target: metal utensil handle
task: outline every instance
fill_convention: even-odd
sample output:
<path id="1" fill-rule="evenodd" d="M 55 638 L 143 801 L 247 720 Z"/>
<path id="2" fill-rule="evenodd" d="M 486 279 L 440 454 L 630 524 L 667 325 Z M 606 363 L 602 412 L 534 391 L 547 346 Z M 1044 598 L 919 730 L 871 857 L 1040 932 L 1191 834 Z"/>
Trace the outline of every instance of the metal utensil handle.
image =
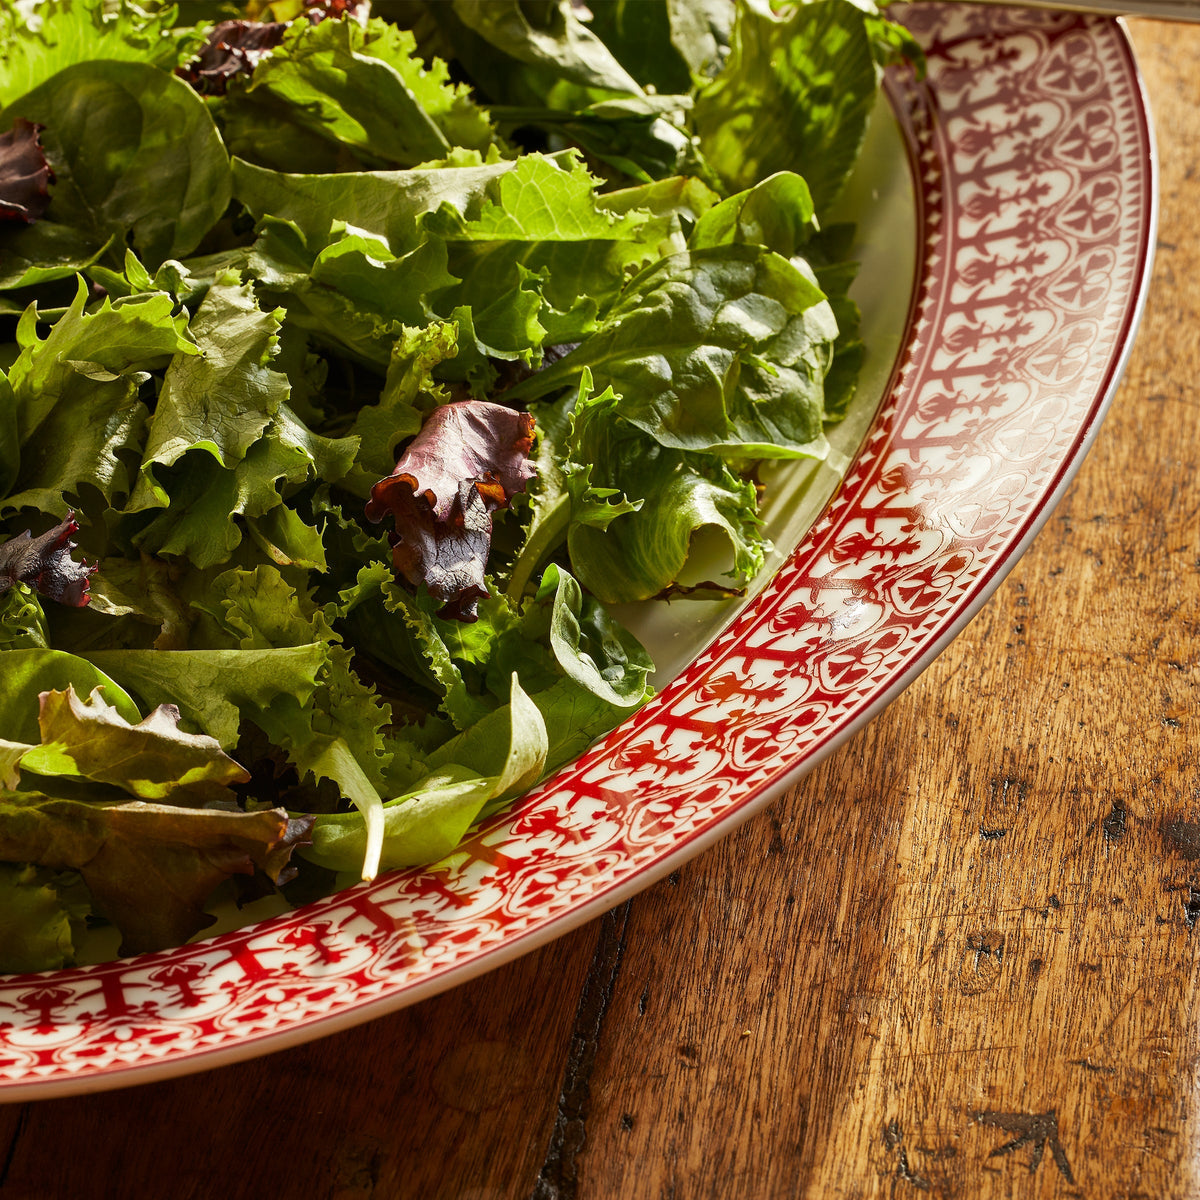
<path id="1" fill-rule="evenodd" d="M 1109 16 L 1125 16 L 1188 22 L 1200 22 L 1200 0 L 1015 0 L 973 0 L 979 3 L 1007 5 L 1014 7 L 1041 8 Z"/>

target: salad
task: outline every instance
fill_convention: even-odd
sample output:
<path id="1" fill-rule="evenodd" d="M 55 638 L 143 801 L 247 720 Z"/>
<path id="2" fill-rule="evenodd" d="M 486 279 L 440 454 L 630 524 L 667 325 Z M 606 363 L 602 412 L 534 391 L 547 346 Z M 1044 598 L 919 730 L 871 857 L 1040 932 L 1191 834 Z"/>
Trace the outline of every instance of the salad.
<path id="1" fill-rule="evenodd" d="M 655 0 L 575 5 L 566 0 L 283 0 L 162 6 L 125 0 L 25 0 L 0 14 L 0 971 L 69 966 L 91 927 L 115 927 L 123 955 L 177 946 L 210 925 L 213 896 L 279 895 L 294 905 L 382 870 L 437 862 L 475 824 L 572 758 L 651 696 L 652 657 L 613 612 L 626 602 L 738 594 L 762 566 L 766 545 L 759 509 L 763 463 L 824 457 L 827 428 L 847 411 L 862 354 L 838 198 L 853 167 L 884 66 L 919 52 L 869 1 Z M 723 573 L 691 580 L 685 572 L 698 535 L 723 547 Z"/>

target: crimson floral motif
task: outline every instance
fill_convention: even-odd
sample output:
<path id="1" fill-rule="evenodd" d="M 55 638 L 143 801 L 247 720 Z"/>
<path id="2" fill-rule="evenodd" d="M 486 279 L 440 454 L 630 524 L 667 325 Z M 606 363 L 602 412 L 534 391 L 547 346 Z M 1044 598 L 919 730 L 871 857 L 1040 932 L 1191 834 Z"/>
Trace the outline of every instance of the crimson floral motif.
<path id="1" fill-rule="evenodd" d="M 571 767 L 478 830 L 452 856 L 431 870 L 392 874 L 282 917 L 184 948 L 96 967 L 0 980 L 0 1084 L 7 1100 L 117 1085 L 244 1057 L 399 1007 L 596 915 L 667 871 L 770 800 L 879 710 L 934 657 L 1011 566 L 1077 466 L 1113 391 L 1148 272 L 1154 184 L 1151 141 L 1131 51 L 1121 27 L 1102 19 L 951 5 L 893 6 L 927 48 L 928 81 L 893 78 L 888 90 L 909 147 L 917 202 L 921 280 L 901 358 L 877 418 L 838 494 L 771 583 L 678 679 Z"/>

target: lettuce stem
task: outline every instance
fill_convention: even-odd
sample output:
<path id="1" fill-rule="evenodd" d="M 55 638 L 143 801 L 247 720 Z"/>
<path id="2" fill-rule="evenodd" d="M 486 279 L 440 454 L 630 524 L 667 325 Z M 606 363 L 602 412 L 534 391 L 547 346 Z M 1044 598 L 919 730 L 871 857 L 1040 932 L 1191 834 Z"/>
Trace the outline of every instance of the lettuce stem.
<path id="1" fill-rule="evenodd" d="M 355 806 L 363 817 L 366 839 L 361 877 L 364 882 L 371 882 L 379 873 L 385 826 L 383 801 L 343 739 L 335 738 L 311 761 L 310 766 L 314 772 L 335 780 L 343 793 Z"/>

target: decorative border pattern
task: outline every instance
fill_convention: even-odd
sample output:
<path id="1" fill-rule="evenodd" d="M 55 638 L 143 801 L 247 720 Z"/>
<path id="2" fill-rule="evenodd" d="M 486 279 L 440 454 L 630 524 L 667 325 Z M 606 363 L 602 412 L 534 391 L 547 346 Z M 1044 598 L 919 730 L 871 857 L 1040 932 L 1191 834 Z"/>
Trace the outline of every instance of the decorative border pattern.
<path id="1" fill-rule="evenodd" d="M 912 5 L 901 16 L 927 48 L 928 79 L 888 81 L 911 155 L 922 257 L 908 338 L 884 403 L 841 490 L 765 591 L 659 696 L 570 767 L 485 826 L 434 870 L 394 874 L 256 926 L 183 948 L 95 967 L 0 980 L 0 1096 L 14 1100 L 110 1087 L 217 1065 L 325 1034 L 413 1002 L 563 933 L 663 874 L 766 803 L 879 710 L 933 658 L 1011 567 L 1077 467 L 1114 391 L 1148 278 L 1155 210 L 1152 140 L 1131 49 L 1120 26 L 1108 20 L 960 6 Z"/>

